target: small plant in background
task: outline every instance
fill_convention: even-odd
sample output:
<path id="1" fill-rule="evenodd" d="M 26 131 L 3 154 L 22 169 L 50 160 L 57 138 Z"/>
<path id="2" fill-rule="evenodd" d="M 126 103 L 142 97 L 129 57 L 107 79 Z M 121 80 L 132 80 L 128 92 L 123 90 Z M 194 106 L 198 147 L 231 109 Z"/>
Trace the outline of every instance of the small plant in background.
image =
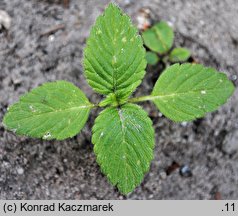
<path id="1" fill-rule="evenodd" d="M 224 74 L 198 64 L 175 64 L 167 68 L 157 81 L 150 95 L 132 98 L 132 94 L 140 84 L 145 74 L 146 63 L 143 42 L 136 29 L 132 24 L 130 18 L 126 15 L 114 4 L 110 4 L 102 15 L 98 17 L 95 24 L 92 28 L 84 52 L 84 74 L 90 86 L 97 92 L 106 97 L 98 104 L 91 103 L 80 89 L 68 81 L 59 81 L 46 83 L 21 97 L 19 101 L 11 106 L 5 116 L 3 122 L 6 128 L 13 131 L 17 134 L 37 138 L 62 140 L 77 135 L 87 121 L 90 111 L 95 108 L 104 108 L 96 119 L 92 131 L 92 141 L 97 159 L 102 171 L 113 185 L 117 186 L 121 193 L 126 194 L 134 190 L 142 181 L 145 173 L 148 172 L 153 155 L 154 143 L 154 131 L 151 120 L 143 109 L 134 103 L 150 100 L 167 117 L 176 122 L 189 121 L 202 117 L 207 113 L 216 110 L 220 105 L 224 104 L 234 91 L 234 87 Z M 166 29 L 160 38 L 169 37 L 164 46 L 156 44 L 154 50 L 164 54 L 172 46 L 173 34 L 170 30 Z M 154 33 L 145 33 L 151 36 L 154 41 Z"/>
<path id="2" fill-rule="evenodd" d="M 191 54 L 189 50 L 185 48 L 179 47 L 173 48 L 172 50 L 174 39 L 174 34 L 173 30 L 166 22 L 162 21 L 161 21 L 143 32 L 142 35 L 144 42 L 145 46 L 151 51 L 147 51 L 146 56 L 147 63 L 151 65 L 156 65 L 159 61 L 164 63 L 166 65 L 173 63 L 180 63 L 184 62 L 188 60 Z"/>

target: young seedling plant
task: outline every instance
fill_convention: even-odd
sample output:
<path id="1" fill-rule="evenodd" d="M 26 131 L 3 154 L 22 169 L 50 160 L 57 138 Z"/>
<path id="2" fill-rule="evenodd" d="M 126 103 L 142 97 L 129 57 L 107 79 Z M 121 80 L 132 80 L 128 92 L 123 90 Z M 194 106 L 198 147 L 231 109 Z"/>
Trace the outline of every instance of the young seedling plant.
<path id="1" fill-rule="evenodd" d="M 188 60 L 191 54 L 189 50 L 185 48 L 179 47 L 171 48 L 173 47 L 174 39 L 174 34 L 173 30 L 165 21 L 161 21 L 153 26 L 149 29 L 145 30 L 142 34 L 145 46 L 151 51 L 146 51 L 146 59 L 149 65 L 155 65 L 159 62 L 163 62 L 166 66 L 172 63 L 180 63 L 184 62 Z"/>
<path id="2" fill-rule="evenodd" d="M 116 186 L 122 194 L 127 194 L 135 189 L 141 182 L 146 172 L 148 172 L 153 155 L 153 151 L 155 143 L 152 122 L 145 111 L 135 103 L 149 100 L 153 102 L 164 115 L 175 122 L 189 121 L 202 117 L 207 113 L 216 110 L 220 105 L 224 104 L 234 91 L 234 86 L 227 78 L 225 74 L 218 72 L 214 69 L 205 67 L 199 64 L 175 64 L 165 70 L 156 83 L 150 95 L 134 98 L 130 96 L 140 84 L 145 74 L 146 62 L 142 39 L 139 35 L 137 30 L 132 24 L 129 17 L 123 13 L 119 7 L 111 3 L 102 15 L 98 17 L 95 24 L 92 28 L 84 52 L 84 74 L 90 86 L 97 92 L 106 97 L 98 104 L 91 103 L 80 89 L 68 81 L 59 81 L 46 83 L 22 96 L 19 101 L 10 107 L 3 120 L 5 127 L 19 135 L 24 135 L 36 138 L 42 138 L 46 140 L 61 140 L 75 136 L 84 126 L 92 109 L 99 107 L 104 108 L 95 121 L 92 131 L 92 141 L 98 164 L 111 183 Z"/>

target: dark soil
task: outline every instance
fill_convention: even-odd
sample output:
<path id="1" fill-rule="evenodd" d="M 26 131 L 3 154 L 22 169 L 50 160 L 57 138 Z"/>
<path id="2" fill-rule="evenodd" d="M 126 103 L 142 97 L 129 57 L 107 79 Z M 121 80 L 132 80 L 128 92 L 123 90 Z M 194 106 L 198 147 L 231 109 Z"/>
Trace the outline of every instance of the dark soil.
<path id="1" fill-rule="evenodd" d="M 153 121 L 156 134 L 156 146 L 150 171 L 145 177 L 143 183 L 132 193 L 124 197 L 113 187 L 109 184 L 105 176 L 101 172 L 96 162 L 91 141 L 91 128 L 95 118 L 100 110 L 92 113 L 86 126 L 78 136 L 64 141 L 45 141 L 16 136 L 3 128 L 0 123 L 0 199 L 7 199 L 219 199 L 238 199 L 238 91 L 236 90 L 233 97 L 217 111 L 207 115 L 205 118 L 189 123 L 176 124 L 163 117 L 151 103 L 141 104 L 148 112 Z M 12 23 L 9 30 L 2 28 L 0 32 L 0 122 L 9 105 L 17 101 L 20 95 L 47 81 L 64 80 L 70 81 L 82 89 L 93 102 L 98 102 L 101 97 L 93 92 L 86 82 L 83 75 L 81 62 L 83 49 L 91 26 L 95 19 L 109 2 L 108 0 L 71 0 L 68 8 L 63 5 L 64 1 L 16 0 L 0 0 L 0 9 L 7 11 L 12 19 Z M 172 24 L 176 32 L 176 46 L 185 46 L 191 50 L 194 58 L 207 66 L 211 66 L 225 73 L 237 86 L 238 56 L 238 0 L 210 0 L 198 1 L 170 0 L 166 1 L 158 0 L 118 0 L 117 2 L 133 19 L 135 24 L 139 9 L 146 7 L 151 9 L 151 15 L 154 21 L 165 20 Z M 152 68 L 148 68 L 144 82 L 135 95 L 144 95 L 150 92 L 160 72 Z"/>

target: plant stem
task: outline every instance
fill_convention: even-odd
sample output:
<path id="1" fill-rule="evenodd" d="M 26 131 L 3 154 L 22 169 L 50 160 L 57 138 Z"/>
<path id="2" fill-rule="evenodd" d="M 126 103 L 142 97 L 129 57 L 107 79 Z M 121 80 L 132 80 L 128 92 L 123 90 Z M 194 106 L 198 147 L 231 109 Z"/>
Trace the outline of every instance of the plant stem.
<path id="1" fill-rule="evenodd" d="M 98 108 L 100 106 L 97 104 L 91 103 L 88 107 L 92 108 L 90 109 Z"/>
<path id="2" fill-rule="evenodd" d="M 127 101 L 127 103 L 135 103 L 147 101 L 152 100 L 152 101 L 159 98 L 161 98 L 164 96 L 156 96 L 152 95 L 148 95 L 146 96 L 137 97 L 133 98 L 129 98 Z M 100 107 L 104 107 L 109 106 L 116 107 L 121 104 L 118 103 L 117 105 L 113 104 L 115 105 L 111 104 L 107 104 L 103 105 L 99 103 L 100 104 L 94 104 L 93 108 Z"/>
<path id="3" fill-rule="evenodd" d="M 133 103 L 141 102 L 150 100 L 154 100 L 157 96 L 147 95 L 149 96 L 143 96 L 134 98 L 130 98 L 128 101 L 128 102 Z"/>

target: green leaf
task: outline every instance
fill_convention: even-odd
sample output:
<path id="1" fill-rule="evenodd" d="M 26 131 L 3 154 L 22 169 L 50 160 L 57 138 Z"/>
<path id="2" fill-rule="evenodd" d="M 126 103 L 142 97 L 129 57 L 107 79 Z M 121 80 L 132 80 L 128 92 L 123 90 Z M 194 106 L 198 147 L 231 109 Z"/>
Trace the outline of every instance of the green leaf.
<path id="1" fill-rule="evenodd" d="M 109 4 L 103 15 L 98 17 L 94 26 L 92 27 L 90 35 L 88 39 L 84 53 L 84 63 L 85 75 L 90 86 L 97 92 L 105 95 L 114 94 L 117 101 L 125 101 L 141 82 L 141 79 L 144 77 L 146 64 L 145 55 L 145 50 L 143 46 L 143 42 L 141 38 L 138 34 L 138 30 L 133 26 L 129 17 L 123 13 L 118 7 L 113 4 Z"/>
<path id="2" fill-rule="evenodd" d="M 234 87 L 231 81 L 229 81 L 225 74 L 217 72 L 214 68 L 208 68 L 198 64 L 191 64 L 187 63 L 185 64 L 175 64 L 165 70 L 157 81 L 153 90 L 151 99 L 165 116 L 175 121 L 189 121 L 203 116 L 207 113 L 216 110 L 220 105 L 224 104 L 234 91 Z"/>
<path id="3" fill-rule="evenodd" d="M 3 122 L 6 127 L 20 135 L 26 135 L 31 137 L 47 139 L 47 140 L 54 139 L 62 140 L 66 138 L 75 136 L 82 128 L 87 120 L 90 110 L 93 106 L 88 100 L 82 91 L 72 84 L 65 81 L 54 82 L 46 83 L 39 87 L 34 89 L 20 98 L 20 101 L 11 106 L 4 118 Z"/>
<path id="4" fill-rule="evenodd" d="M 146 52 L 146 59 L 148 64 L 152 65 L 156 65 L 158 63 L 159 59 L 156 53 L 152 52 Z"/>
<path id="5" fill-rule="evenodd" d="M 151 28 L 147 30 L 142 33 L 142 36 L 144 40 L 145 45 L 151 50 L 160 54 L 163 54 L 169 51 L 170 48 L 172 47 L 174 38 L 174 34 L 173 30 L 166 22 L 162 21 L 158 23 Z"/>
<path id="6" fill-rule="evenodd" d="M 131 104 L 125 104 L 120 108 L 110 107 L 101 112 L 94 123 L 92 141 L 94 145 L 94 150 L 97 157 L 97 161 L 99 164 L 103 173 L 106 174 L 109 180 L 112 184 L 117 186 L 120 191 L 124 194 L 131 192 L 134 188 L 140 184 L 143 179 L 144 175 L 149 169 L 151 161 L 153 157 L 154 139 L 154 130 L 150 119 L 142 108 L 137 105 Z"/>
<path id="7" fill-rule="evenodd" d="M 169 56 L 169 60 L 172 62 L 182 62 L 187 61 L 191 54 L 189 50 L 185 48 L 174 48 L 170 54 Z"/>

